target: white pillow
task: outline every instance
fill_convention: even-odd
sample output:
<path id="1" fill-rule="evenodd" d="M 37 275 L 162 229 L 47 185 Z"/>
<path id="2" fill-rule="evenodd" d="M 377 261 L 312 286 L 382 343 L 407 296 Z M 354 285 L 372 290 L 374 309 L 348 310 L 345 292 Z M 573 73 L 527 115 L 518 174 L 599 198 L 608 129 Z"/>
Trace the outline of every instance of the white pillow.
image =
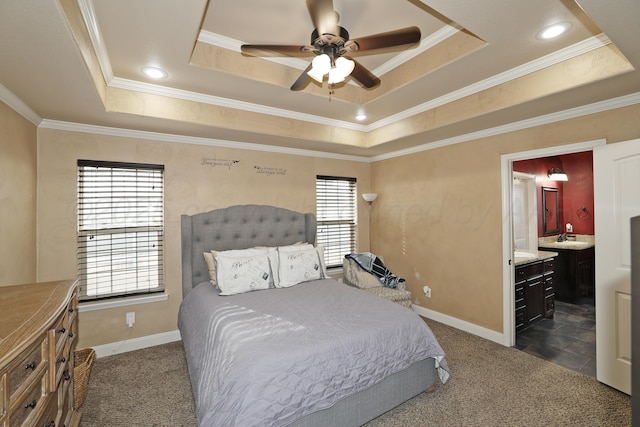
<path id="1" fill-rule="evenodd" d="M 244 257 L 267 253 L 269 248 L 264 247 L 222 251 L 211 250 L 210 253 L 204 253 L 205 259 L 209 273 L 211 283 L 217 288 L 217 272 L 216 259 L 217 255 L 221 253 L 229 257 Z M 275 254 L 275 248 L 272 249 L 274 253 L 273 258 L 277 258 L 277 254 Z"/>
<path id="2" fill-rule="evenodd" d="M 303 282 L 325 278 L 325 274 L 318 250 L 311 245 L 305 246 L 294 246 L 278 247 L 279 261 L 279 281 L 275 286 L 282 288 L 293 286 Z"/>
<path id="3" fill-rule="evenodd" d="M 251 255 L 245 257 L 236 255 L 229 256 L 223 252 L 219 252 L 216 257 L 218 287 L 220 291 L 220 295 L 232 295 L 256 290 L 267 289 L 273 284 L 273 278 L 269 258 L 266 253 Z"/>

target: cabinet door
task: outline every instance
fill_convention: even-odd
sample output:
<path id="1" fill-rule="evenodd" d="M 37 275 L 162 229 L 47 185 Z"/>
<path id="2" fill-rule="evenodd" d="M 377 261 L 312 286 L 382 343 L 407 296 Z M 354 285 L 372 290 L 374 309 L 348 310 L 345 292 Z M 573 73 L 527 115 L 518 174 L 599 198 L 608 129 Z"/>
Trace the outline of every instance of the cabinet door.
<path id="1" fill-rule="evenodd" d="M 529 323 L 535 321 L 544 316 L 544 281 L 542 276 L 535 276 L 527 281 L 525 289 L 526 291 L 526 299 L 527 311 Z"/>

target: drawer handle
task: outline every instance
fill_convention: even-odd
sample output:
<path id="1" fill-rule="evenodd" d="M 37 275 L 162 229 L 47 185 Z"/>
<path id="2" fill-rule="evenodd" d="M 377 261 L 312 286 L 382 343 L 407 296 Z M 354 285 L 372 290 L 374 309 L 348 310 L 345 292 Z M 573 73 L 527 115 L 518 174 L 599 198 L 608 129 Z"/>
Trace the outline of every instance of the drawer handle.
<path id="1" fill-rule="evenodd" d="M 43 423 L 43 427 L 55 427 L 55 421 L 53 420 L 48 422 L 44 424 Z"/>
<path id="2" fill-rule="evenodd" d="M 34 400 L 30 402 L 26 404 L 25 404 L 24 408 L 35 408 L 35 407 L 37 403 L 37 402 L 38 401 Z"/>
<path id="3" fill-rule="evenodd" d="M 29 364 L 25 365 L 25 369 L 30 369 L 35 370 L 36 366 L 37 366 L 36 362 L 32 362 Z"/>
<path id="4" fill-rule="evenodd" d="M 70 380 L 71 376 L 69 372 L 69 370 L 65 370 L 63 375 L 65 380 L 67 381 Z"/>
<path id="5" fill-rule="evenodd" d="M 66 331 L 66 327 L 65 329 L 64 327 L 56 331 L 58 333 L 65 333 Z"/>
<path id="6" fill-rule="evenodd" d="M 66 358 L 64 357 L 62 357 L 58 359 L 57 362 L 58 363 L 62 363 L 66 362 Z"/>

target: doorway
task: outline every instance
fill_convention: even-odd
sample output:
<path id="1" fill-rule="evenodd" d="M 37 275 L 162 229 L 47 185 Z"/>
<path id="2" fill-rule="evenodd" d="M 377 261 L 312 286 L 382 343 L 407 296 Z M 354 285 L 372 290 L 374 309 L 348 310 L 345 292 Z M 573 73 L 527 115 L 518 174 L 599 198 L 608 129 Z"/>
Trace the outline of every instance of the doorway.
<path id="1" fill-rule="evenodd" d="M 596 140 L 579 143 L 503 155 L 501 160 L 502 166 L 502 189 L 503 211 L 503 245 L 503 256 L 505 261 L 503 265 L 503 335 L 504 345 L 511 347 L 516 346 L 515 323 L 515 311 L 514 264 L 514 259 L 513 200 L 513 163 L 518 161 L 590 151 L 595 147 L 606 144 L 606 140 Z"/>

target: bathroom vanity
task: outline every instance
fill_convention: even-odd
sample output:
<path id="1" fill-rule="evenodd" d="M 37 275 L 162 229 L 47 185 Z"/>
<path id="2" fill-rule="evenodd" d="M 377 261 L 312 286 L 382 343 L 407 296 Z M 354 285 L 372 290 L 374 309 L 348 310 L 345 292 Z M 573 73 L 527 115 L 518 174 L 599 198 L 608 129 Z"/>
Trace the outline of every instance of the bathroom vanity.
<path id="1" fill-rule="evenodd" d="M 516 333 L 545 318 L 553 318 L 555 310 L 555 289 L 554 285 L 555 257 L 558 253 L 545 251 L 540 251 L 523 258 L 515 257 L 515 317 Z"/>
<path id="2" fill-rule="evenodd" d="M 593 304 L 595 292 L 595 241 L 594 236 L 578 236 L 576 240 L 558 242 L 557 238 L 551 239 L 540 239 L 539 248 L 543 250 L 552 250 L 558 253 L 555 262 L 554 282 L 557 300 L 573 304 L 585 303 Z"/>

